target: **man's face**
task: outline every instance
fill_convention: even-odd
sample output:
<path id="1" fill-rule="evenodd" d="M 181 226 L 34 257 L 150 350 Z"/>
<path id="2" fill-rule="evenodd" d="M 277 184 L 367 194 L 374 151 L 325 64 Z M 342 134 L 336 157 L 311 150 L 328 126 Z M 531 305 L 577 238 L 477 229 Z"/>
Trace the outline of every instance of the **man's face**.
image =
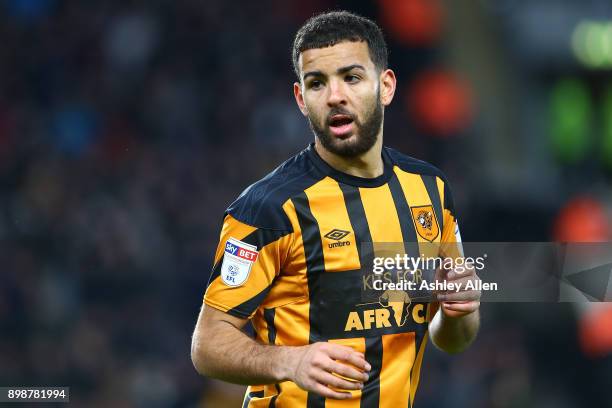
<path id="1" fill-rule="evenodd" d="M 355 157 L 367 152 L 376 143 L 383 120 L 383 105 L 390 103 L 390 98 L 381 97 L 381 85 L 388 91 L 384 77 L 389 75 L 390 69 L 380 74 L 371 60 L 366 42 L 351 42 L 345 41 L 330 47 L 306 50 L 300 54 L 299 64 L 301 75 L 301 82 L 294 85 L 295 96 L 301 110 L 307 117 L 313 131 L 325 149 L 335 154 L 345 157 Z M 395 86 L 395 79 L 393 75 L 393 91 Z"/>

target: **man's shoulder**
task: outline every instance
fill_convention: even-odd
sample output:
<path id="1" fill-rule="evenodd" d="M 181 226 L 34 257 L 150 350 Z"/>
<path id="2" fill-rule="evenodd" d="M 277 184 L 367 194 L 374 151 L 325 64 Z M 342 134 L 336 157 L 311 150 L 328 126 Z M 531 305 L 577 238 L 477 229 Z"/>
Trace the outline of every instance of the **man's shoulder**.
<path id="1" fill-rule="evenodd" d="M 402 171 L 422 175 L 427 175 L 439 177 L 446 183 L 447 179 L 446 175 L 438 168 L 432 164 L 422 160 L 417 159 L 408 155 L 402 153 L 390 147 L 385 147 L 385 149 L 391 158 L 393 163 Z"/>
<path id="2" fill-rule="evenodd" d="M 247 187 L 227 209 L 226 213 L 242 223 L 258 228 L 274 230 L 291 231 L 292 227 L 290 222 L 282 207 L 287 201 L 318 181 L 320 177 L 308 157 L 307 150 L 304 150 L 285 161 L 264 177 Z"/>

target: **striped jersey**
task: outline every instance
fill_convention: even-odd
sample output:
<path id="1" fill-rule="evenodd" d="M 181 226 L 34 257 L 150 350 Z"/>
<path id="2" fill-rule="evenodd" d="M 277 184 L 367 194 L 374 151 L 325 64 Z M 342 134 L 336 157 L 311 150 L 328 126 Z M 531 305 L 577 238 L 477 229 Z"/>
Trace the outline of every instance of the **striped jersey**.
<path id="1" fill-rule="evenodd" d="M 363 178 L 339 172 L 322 160 L 312 144 L 246 189 L 226 211 L 212 274 L 204 298 L 206 305 L 238 317 L 251 319 L 258 342 L 271 345 L 300 346 L 322 341 L 345 345 L 363 353 L 372 367 L 369 379 L 362 390 L 351 391 L 353 398 L 346 400 L 331 400 L 303 390 L 290 381 L 273 384 L 252 384 L 247 390 L 243 407 L 327 407 L 411 407 L 419 381 L 429 322 L 435 310 L 433 304 L 412 299 L 405 291 L 386 291 L 373 301 L 364 300 L 364 289 L 371 289 L 372 265 L 377 243 L 403 243 L 406 252 L 414 256 L 431 250 L 431 244 L 460 242 L 451 193 L 445 175 L 432 165 L 402 154 L 388 147 L 381 149 L 385 172 L 377 178 Z"/>

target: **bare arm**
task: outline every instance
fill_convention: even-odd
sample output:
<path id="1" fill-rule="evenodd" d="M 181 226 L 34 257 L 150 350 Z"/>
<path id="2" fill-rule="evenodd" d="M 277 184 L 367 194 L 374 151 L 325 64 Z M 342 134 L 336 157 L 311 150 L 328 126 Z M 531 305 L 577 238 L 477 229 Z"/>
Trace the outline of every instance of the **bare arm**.
<path id="1" fill-rule="evenodd" d="M 438 271 L 436 279 L 463 285 L 463 289 L 458 292 L 451 291 L 444 293 L 438 293 L 439 309 L 429 325 L 429 329 L 432 342 L 440 349 L 449 353 L 457 353 L 466 349 L 475 339 L 479 329 L 479 323 L 480 290 L 466 290 L 465 286 L 469 280 L 475 283 L 479 279 L 474 270 L 470 269 L 460 273 L 453 271 Z"/>
<path id="2" fill-rule="evenodd" d="M 262 345 L 249 337 L 241 331 L 248 320 L 238 318 L 210 307 L 203 306 L 198 319 L 192 340 L 191 357 L 196 370 L 203 375 L 238 384 L 270 384 L 288 380 L 293 381 L 303 389 L 317 393 L 327 398 L 342 399 L 348 398 L 352 395 L 347 392 L 339 392 L 332 390 L 329 386 L 345 390 L 360 390 L 368 377 L 366 373 L 370 368 L 363 355 L 348 347 L 327 343 L 319 343 L 298 347 Z M 333 373 L 348 377 L 351 381 L 342 379 Z"/>
<path id="3" fill-rule="evenodd" d="M 477 310 L 466 315 L 455 317 L 448 316 L 443 310 L 439 310 L 435 315 L 429 327 L 432 342 L 440 349 L 448 353 L 457 353 L 466 349 L 473 341 L 476 337 L 479 327 L 479 311 Z"/>
<path id="4" fill-rule="evenodd" d="M 193 335 L 191 353 L 193 363 L 197 371 L 201 374 L 229 382 L 243 385 L 276 383 L 289 378 L 288 364 L 283 361 L 286 357 L 286 350 L 278 351 L 276 347 L 262 345 L 247 336 L 242 330 L 248 320 L 238 318 L 209 307 L 203 306 Z M 275 354 L 277 358 L 271 358 Z"/>

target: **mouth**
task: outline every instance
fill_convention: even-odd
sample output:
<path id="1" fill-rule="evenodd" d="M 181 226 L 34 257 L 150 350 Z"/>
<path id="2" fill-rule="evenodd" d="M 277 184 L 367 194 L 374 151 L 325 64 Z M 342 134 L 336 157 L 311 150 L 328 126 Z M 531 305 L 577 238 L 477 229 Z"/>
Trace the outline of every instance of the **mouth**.
<path id="1" fill-rule="evenodd" d="M 328 124 L 332 134 L 337 137 L 343 138 L 348 136 L 352 133 L 353 129 L 353 123 L 354 121 L 352 115 L 339 114 L 338 115 L 334 115 L 329 119 Z"/>

